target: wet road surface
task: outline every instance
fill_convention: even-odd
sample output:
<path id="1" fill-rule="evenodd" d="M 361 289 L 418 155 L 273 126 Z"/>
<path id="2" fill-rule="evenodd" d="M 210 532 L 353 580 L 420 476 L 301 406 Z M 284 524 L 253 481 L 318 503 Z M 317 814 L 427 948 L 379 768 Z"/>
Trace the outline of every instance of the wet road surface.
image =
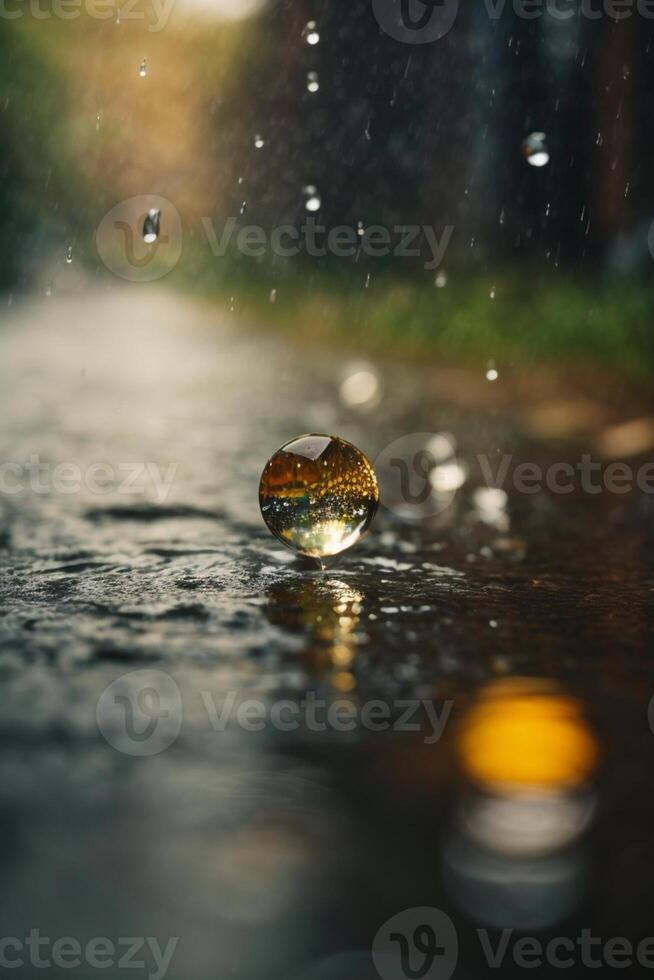
<path id="1" fill-rule="evenodd" d="M 185 980 L 374 977 L 370 947 L 383 922 L 406 909 L 433 905 L 449 914 L 460 936 L 456 978 L 498 975 L 484 960 L 476 929 L 503 926 L 541 937 L 577 937 L 587 927 L 604 940 L 627 936 L 634 944 L 654 932 L 651 895 L 654 746 L 647 710 L 654 691 L 652 525 L 654 511 L 648 494 L 519 494 L 508 488 L 508 503 L 474 495 L 476 453 L 542 463 L 580 459 L 584 441 L 536 438 L 521 416 L 438 397 L 438 371 L 376 364 L 384 395 L 375 410 L 359 412 L 338 398 L 345 362 L 338 352 L 287 346 L 164 291 L 114 290 L 81 298 L 49 297 L 15 304 L 2 316 L 0 339 L 3 487 L 0 502 L 1 839 L 3 875 L 2 936 L 25 937 L 32 928 L 51 938 L 146 937 L 178 940 L 166 976 Z M 592 777 L 593 819 L 559 845 L 513 854 L 461 829 L 461 804 L 469 792 L 457 745 L 462 724 L 482 693 L 515 676 L 577 700 L 600 749 Z M 323 570 L 296 560 L 268 534 L 258 512 L 257 487 L 263 463 L 279 445 L 309 430 L 345 436 L 374 459 L 388 444 L 411 433 L 452 433 L 467 482 L 426 520 L 382 508 L 367 539 Z M 547 837 L 546 800 L 563 796 L 543 792 L 530 825 Z M 388 706 L 387 724 L 364 721 L 363 707 L 379 701 Z M 103 975 L 142 976 L 156 973 L 150 956 L 145 967 L 108 968 Z M 98 969 L 83 963 L 76 969 L 52 966 L 53 976 L 95 976 Z M 501 976 L 522 976 L 525 971 L 507 960 Z M 341 701 L 343 715 L 326 722 L 328 706 Z M 413 703 L 410 728 L 398 722 Z M 12 975 L 32 976 L 29 964 Z"/>

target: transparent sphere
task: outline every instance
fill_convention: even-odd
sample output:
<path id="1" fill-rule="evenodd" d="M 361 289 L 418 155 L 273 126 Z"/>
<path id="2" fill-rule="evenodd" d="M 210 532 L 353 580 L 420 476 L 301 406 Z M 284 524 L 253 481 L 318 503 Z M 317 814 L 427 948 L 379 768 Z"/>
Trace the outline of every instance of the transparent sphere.
<path id="1" fill-rule="evenodd" d="M 261 478 L 259 496 L 262 515 L 271 533 L 287 546 L 300 554 L 319 559 L 338 554 L 355 544 L 368 528 L 376 512 L 379 497 L 376 477 L 369 461 L 357 448 L 340 438 L 321 434 L 303 435 L 283 446 L 267 462 Z"/>

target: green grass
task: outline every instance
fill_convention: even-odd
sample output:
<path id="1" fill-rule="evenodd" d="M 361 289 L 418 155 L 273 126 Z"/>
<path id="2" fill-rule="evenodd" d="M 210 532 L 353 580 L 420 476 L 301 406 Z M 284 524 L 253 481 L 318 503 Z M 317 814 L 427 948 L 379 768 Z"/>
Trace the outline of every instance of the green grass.
<path id="1" fill-rule="evenodd" d="M 436 288 L 433 273 L 398 277 L 394 270 L 384 265 L 341 269 L 328 262 L 313 269 L 300 264 L 279 274 L 247 260 L 213 259 L 208 268 L 206 255 L 199 254 L 185 260 L 175 279 L 183 288 L 229 306 L 232 296 L 235 315 L 300 339 L 339 342 L 353 349 L 409 359 L 422 358 L 476 364 L 492 359 L 500 363 L 550 363 L 559 367 L 594 367 L 639 378 L 648 377 L 654 366 L 654 292 L 645 282 L 615 279 L 604 283 L 555 275 L 548 277 L 519 268 L 491 278 L 449 272 L 446 286 Z M 276 302 L 269 300 L 272 288 L 276 289 Z M 371 276 L 367 289 L 364 285 L 368 271 Z"/>

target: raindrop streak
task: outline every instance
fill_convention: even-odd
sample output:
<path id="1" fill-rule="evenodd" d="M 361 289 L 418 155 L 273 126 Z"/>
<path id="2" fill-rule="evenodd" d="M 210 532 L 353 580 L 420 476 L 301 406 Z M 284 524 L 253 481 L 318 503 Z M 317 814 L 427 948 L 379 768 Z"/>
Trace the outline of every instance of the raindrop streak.
<path id="1" fill-rule="evenodd" d="M 359 237 L 363 237 L 365 234 L 365 229 L 362 221 L 358 221 L 357 229 L 357 233 Z"/>
<path id="2" fill-rule="evenodd" d="M 154 209 L 150 209 L 144 220 L 143 229 L 143 238 L 145 243 L 150 244 L 154 243 L 159 236 L 160 230 L 160 221 L 161 211 Z"/>
<path id="3" fill-rule="evenodd" d="M 67 249 L 66 256 L 66 262 L 71 265 L 73 258 L 73 249 L 72 245 L 69 245 Z"/>
<path id="4" fill-rule="evenodd" d="M 146 77 L 147 71 L 147 63 L 145 58 L 143 58 L 140 64 L 139 69 L 139 76 L 143 78 Z"/>
<path id="5" fill-rule="evenodd" d="M 255 148 L 260 149 L 265 145 L 265 141 L 260 134 L 256 134 L 254 138 L 254 144 Z"/>
<path id="6" fill-rule="evenodd" d="M 314 71 L 310 71 L 307 76 L 307 89 L 310 93 L 314 93 L 319 91 L 320 85 L 319 80 L 318 73 Z"/>
<path id="7" fill-rule="evenodd" d="M 486 377 L 487 380 L 493 382 L 499 379 L 499 373 L 495 367 L 494 361 L 490 361 L 487 366 Z"/>
<path id="8" fill-rule="evenodd" d="M 446 271 L 442 270 L 437 273 L 435 280 L 435 284 L 437 288 L 444 288 L 447 284 L 447 276 Z"/>
<path id="9" fill-rule="evenodd" d="M 522 151 L 528 163 L 532 166 L 540 168 L 548 164 L 550 157 L 546 142 L 546 134 L 542 132 L 532 132 L 524 141 L 522 147 Z"/>
<path id="10" fill-rule="evenodd" d="M 309 45 L 314 46 L 318 44 L 320 40 L 320 35 L 317 29 L 316 21 L 310 20 L 305 26 L 302 32 L 302 37 Z"/>
<path id="11" fill-rule="evenodd" d="M 309 212 L 314 213 L 320 210 L 322 202 L 318 191 L 316 187 L 312 185 L 308 185 L 302 188 L 302 193 L 305 199 L 305 209 Z"/>
<path id="12" fill-rule="evenodd" d="M 240 208 L 240 215 L 244 215 L 246 213 L 247 209 L 247 202 L 243 201 Z"/>
<path id="13" fill-rule="evenodd" d="M 276 301 L 277 295 L 277 291 L 274 287 L 270 292 L 269 299 L 270 303 L 274 304 Z"/>

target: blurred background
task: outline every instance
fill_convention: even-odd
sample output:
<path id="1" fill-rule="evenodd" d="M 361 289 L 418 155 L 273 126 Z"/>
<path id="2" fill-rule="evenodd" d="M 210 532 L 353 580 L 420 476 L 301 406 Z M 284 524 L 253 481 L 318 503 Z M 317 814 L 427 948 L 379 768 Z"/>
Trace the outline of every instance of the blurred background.
<path id="1" fill-rule="evenodd" d="M 577 941 L 582 932 L 638 944 L 652 932 L 654 718 L 652 493 L 639 485 L 613 492 L 490 485 L 479 456 L 496 472 L 502 458 L 528 463 L 651 466 L 654 437 L 651 376 L 654 367 L 652 23 L 639 7 L 615 20 L 601 3 L 560 3 L 528 18 L 510 4 L 444 3 L 442 36 L 421 43 L 398 18 L 408 10 L 416 25 L 433 9 L 417 0 L 144 0 L 116 5 L 102 0 L 7 0 L 0 13 L 0 800 L 0 846 L 5 894 L 0 904 L 0 936 L 101 937 L 179 937 L 168 980 L 402 980 L 393 933 L 410 942 L 435 908 L 438 935 L 458 932 L 459 958 L 437 962 L 427 980 L 476 980 L 500 975 L 484 958 L 477 931 L 486 928 L 494 949 L 513 930 L 501 977 L 523 977 L 512 943 L 522 936 Z M 383 501 L 366 540 L 320 571 L 297 560 L 266 532 L 256 499 L 261 470 L 277 447 L 307 431 L 340 434 L 375 461 Z M 307 694 L 356 710 L 381 700 L 394 724 L 386 731 L 248 729 L 234 719 L 216 732 L 206 698 L 300 703 Z M 107 691 L 119 690 L 146 728 L 150 719 L 138 699 L 170 682 L 184 707 L 177 738 L 149 758 L 102 725 L 96 711 Z M 271 243 L 280 228 L 348 227 L 355 242 L 349 255 L 312 255 L 305 236 L 295 256 Z M 384 481 L 395 457 L 430 461 L 417 493 L 395 497 Z M 419 255 L 370 255 L 371 229 L 386 229 L 395 248 L 400 226 L 419 226 Z M 424 713 L 415 731 L 397 729 L 405 699 L 435 708 L 445 727 L 437 739 Z M 69 466 L 97 483 L 52 483 L 53 469 Z M 250 226 L 265 243 L 251 256 L 237 236 Z M 96 976 L 53 966 L 51 976 Z M 561 976 L 550 960 L 534 976 Z M 151 473 L 171 475 L 164 494 Z M 136 465 L 144 486 L 123 480 Z M 575 957 L 574 977 L 594 967 Z"/>
<path id="2" fill-rule="evenodd" d="M 19 2 L 0 23 L 2 54 L 2 287 L 15 294 L 34 288 L 71 292 L 108 276 L 95 239 L 103 218 L 117 203 L 141 194 L 162 197 L 162 230 L 179 215 L 183 243 L 165 283 L 176 290 L 201 294 L 237 315 L 280 326 L 297 336 L 339 338 L 368 350 L 484 362 L 489 358 L 593 366 L 644 376 L 652 359 L 649 231 L 654 212 L 650 172 L 653 62 L 651 22 L 634 7 L 623 20 L 574 3 L 525 18 L 512 5 L 461 4 L 450 30 L 432 44 L 399 42 L 382 26 L 399 5 L 358 0 L 344 5 L 306 0 L 179 0 L 158 6 L 142 0 L 131 10 L 80 4 L 61 17 L 45 2 L 38 18 Z M 423 268 L 430 254 L 423 242 L 421 257 L 370 257 L 359 247 L 348 257 L 279 256 L 268 244 L 259 257 L 243 256 L 234 235 L 224 254 L 213 255 L 206 222 L 219 240 L 228 220 L 270 231 L 286 223 L 297 227 L 308 217 L 326 227 L 431 226 L 439 239 L 451 228 L 438 268 Z"/>

